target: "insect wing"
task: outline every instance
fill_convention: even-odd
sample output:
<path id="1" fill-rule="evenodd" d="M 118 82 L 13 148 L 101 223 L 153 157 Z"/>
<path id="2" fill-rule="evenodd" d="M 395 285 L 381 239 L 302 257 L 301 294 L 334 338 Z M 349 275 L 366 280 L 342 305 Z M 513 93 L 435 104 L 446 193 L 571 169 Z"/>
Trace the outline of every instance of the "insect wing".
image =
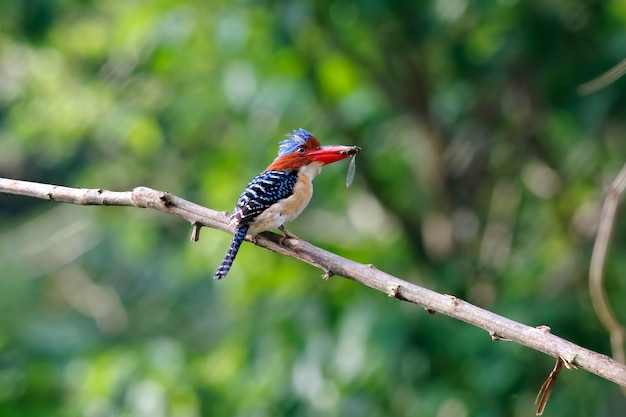
<path id="1" fill-rule="evenodd" d="M 355 161 L 356 159 L 356 155 L 355 155 L 351 157 L 351 158 L 348 169 L 346 180 L 346 187 L 350 187 L 353 181 L 355 175 L 356 165 Z"/>

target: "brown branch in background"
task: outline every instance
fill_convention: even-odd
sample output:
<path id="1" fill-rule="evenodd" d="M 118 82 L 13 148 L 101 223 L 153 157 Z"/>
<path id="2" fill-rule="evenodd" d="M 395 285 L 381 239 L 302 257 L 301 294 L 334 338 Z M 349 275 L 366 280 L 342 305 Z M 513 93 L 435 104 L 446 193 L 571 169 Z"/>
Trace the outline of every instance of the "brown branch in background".
<path id="1" fill-rule="evenodd" d="M 480 308 L 453 296 L 441 294 L 400 279 L 377 269 L 372 265 L 361 264 L 316 247 L 300 240 L 297 245 L 288 247 L 280 245 L 281 235 L 266 231 L 255 239 L 255 244 L 302 261 L 322 269 L 328 276 L 339 275 L 365 285 L 397 299 L 418 305 L 430 312 L 437 312 L 463 321 L 485 330 L 490 334 L 509 340 L 547 354 L 626 387 L 626 366 L 604 355 L 591 351 L 545 331 L 545 327 L 535 328 L 514 321 Z M 115 192 L 99 189 L 78 189 L 0 178 L 0 193 L 28 196 L 47 200 L 86 205 L 116 205 L 149 208 L 180 217 L 193 224 L 197 224 L 232 233 L 233 229 L 228 224 L 228 216 L 224 213 L 205 208 L 168 193 L 140 186 L 129 192 Z"/>
<path id="2" fill-rule="evenodd" d="M 609 334 L 613 356 L 616 360 L 622 363 L 626 363 L 626 357 L 624 351 L 625 330 L 618 321 L 607 299 L 604 289 L 604 266 L 612 232 L 619 201 L 626 188 L 626 163 L 611 185 L 605 198 L 601 213 L 599 226 L 591 258 L 589 277 L 589 288 L 592 304 L 600 321 Z"/>
<path id="3" fill-rule="evenodd" d="M 580 85 L 577 90 L 579 94 L 584 95 L 588 95 L 596 92 L 609 85 L 614 82 L 625 74 L 626 74 L 626 58 L 619 63 L 610 69 L 599 76 L 585 83 Z"/>

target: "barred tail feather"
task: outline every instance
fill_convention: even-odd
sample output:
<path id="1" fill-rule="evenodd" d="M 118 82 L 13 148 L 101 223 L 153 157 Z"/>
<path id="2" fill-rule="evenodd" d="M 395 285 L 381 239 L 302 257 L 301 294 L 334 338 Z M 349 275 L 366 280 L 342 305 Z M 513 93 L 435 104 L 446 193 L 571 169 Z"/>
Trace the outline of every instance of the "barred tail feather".
<path id="1" fill-rule="evenodd" d="M 249 225 L 243 225 L 235 230 L 235 232 L 231 244 L 225 257 L 218 269 L 212 278 L 220 280 L 224 278 L 228 273 L 238 252 L 240 247 L 245 239 L 246 234 L 249 228 Z"/>

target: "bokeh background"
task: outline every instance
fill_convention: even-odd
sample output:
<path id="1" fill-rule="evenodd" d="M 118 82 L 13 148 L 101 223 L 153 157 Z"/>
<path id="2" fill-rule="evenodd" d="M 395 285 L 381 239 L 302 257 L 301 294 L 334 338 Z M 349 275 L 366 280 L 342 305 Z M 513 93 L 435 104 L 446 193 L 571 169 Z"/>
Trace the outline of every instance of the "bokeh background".
<path id="1" fill-rule="evenodd" d="M 231 210 L 243 187 L 276 156 L 277 142 L 296 127 L 310 130 L 325 144 L 361 145 L 354 185 L 345 189 L 346 161 L 327 167 L 317 179 L 313 203 L 289 229 L 316 245 L 435 290 L 454 295 L 528 325 L 549 325 L 555 334 L 602 353 L 610 353 L 608 339 L 592 309 L 587 289 L 587 271 L 603 193 L 626 159 L 626 79 L 589 96 L 578 94 L 577 88 L 626 57 L 626 4 L 623 0 L 365 1 L 79 0 L 1 0 L 0 5 L 0 176 L 77 187 L 129 190 L 139 185 L 165 190 L 217 210 Z M 0 416 L 424 416 L 447 417 L 534 416 L 533 399 L 555 362 L 551 357 L 510 343 L 492 342 L 487 332 L 397 301 L 343 278 L 320 279 L 320 270 L 245 243 L 229 277 L 220 283 L 210 279 L 228 247 L 230 235 L 204 228 L 199 243 L 189 243 L 190 226 L 180 219 L 134 208 L 74 206 L 0 195 Z M 624 416 L 626 401 L 618 386 L 583 371 L 563 371 L 545 415 Z M 606 269 L 609 297 L 622 321 L 626 320 L 626 212 L 621 209 Z"/>

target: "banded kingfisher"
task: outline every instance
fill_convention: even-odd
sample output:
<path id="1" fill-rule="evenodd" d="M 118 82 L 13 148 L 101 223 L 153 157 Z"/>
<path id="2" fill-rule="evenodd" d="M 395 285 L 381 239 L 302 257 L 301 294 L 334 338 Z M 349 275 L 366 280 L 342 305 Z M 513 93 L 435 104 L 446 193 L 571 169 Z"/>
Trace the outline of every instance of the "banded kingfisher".
<path id="1" fill-rule="evenodd" d="M 320 172 L 323 166 L 356 155 L 361 149 L 356 146 L 344 146 L 340 145 L 322 146 L 317 138 L 304 129 L 299 129 L 285 135 L 289 138 L 279 143 L 278 156 L 268 167 L 251 181 L 242 193 L 230 217 L 230 224 L 235 227 L 233 239 L 225 257 L 215 274 L 213 279 L 222 279 L 227 275 L 247 233 L 253 237 L 262 232 L 277 228 L 284 233 L 283 239 L 296 237 L 284 228 L 284 224 L 296 218 L 310 202 L 313 192 L 312 181 Z"/>

